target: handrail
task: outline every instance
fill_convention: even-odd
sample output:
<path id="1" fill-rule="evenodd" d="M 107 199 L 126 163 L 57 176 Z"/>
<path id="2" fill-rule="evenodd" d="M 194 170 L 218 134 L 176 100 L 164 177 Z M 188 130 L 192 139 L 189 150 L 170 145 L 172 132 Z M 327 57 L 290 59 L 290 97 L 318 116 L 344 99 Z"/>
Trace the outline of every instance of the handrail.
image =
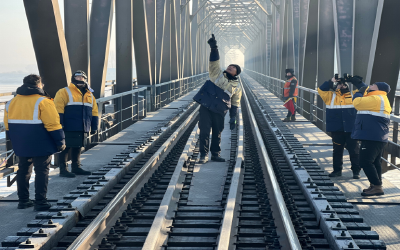
<path id="1" fill-rule="evenodd" d="M 394 141 L 389 141 L 388 146 L 387 144 L 387 149 L 390 150 L 391 154 L 394 152 L 394 157 L 400 157 L 400 155 L 397 153 L 400 146 L 397 141 L 397 133 L 395 133 L 398 125 L 400 122 L 400 116 L 392 113 L 390 116 L 390 121 L 394 122 L 393 131 L 393 136 L 392 140 Z M 268 76 L 258 72 L 249 69 L 245 69 L 251 72 L 283 83 L 283 82 L 286 82 L 283 80 Z M 314 94 L 315 96 L 319 96 L 319 95 L 318 91 L 308 88 L 300 86 L 299 85 L 299 89 Z M 396 166 L 395 162 L 388 162 L 390 161 L 383 156 L 380 158 L 382 159 L 387 163 L 398 170 L 400 170 L 400 168 Z M 326 112 L 324 109 L 322 109 L 317 107 L 317 106 L 313 104 L 311 105 L 315 107 L 319 110 L 323 111 L 325 116 Z M 324 122 L 326 122 L 320 119 L 316 116 L 314 115 L 317 120 Z M 396 106 L 400 104 L 396 102 Z M 392 112 L 396 112 L 394 110 L 393 108 Z M 392 154 L 391 156 L 393 161 L 393 156 Z M 396 96 L 396 100 L 399 96 Z M 312 112 L 310 110 L 310 116 Z M 324 129 L 322 129 L 325 133 Z"/>

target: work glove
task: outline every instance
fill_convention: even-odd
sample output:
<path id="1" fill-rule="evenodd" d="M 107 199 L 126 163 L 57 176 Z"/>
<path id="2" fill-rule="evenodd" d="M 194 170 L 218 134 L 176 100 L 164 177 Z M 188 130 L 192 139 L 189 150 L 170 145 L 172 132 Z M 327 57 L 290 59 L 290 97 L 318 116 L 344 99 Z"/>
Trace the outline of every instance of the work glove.
<path id="1" fill-rule="evenodd" d="M 334 85 L 335 85 L 334 81 L 330 80 L 329 81 L 329 87 L 330 89 L 334 89 Z"/>
<path id="2" fill-rule="evenodd" d="M 57 146 L 58 153 L 59 152 L 61 152 L 65 150 L 66 149 L 66 145 L 64 144 L 60 146 Z"/>
<path id="3" fill-rule="evenodd" d="M 362 82 L 363 78 L 359 76 L 354 76 L 350 78 L 350 82 L 355 85 L 360 84 Z"/>
<path id="4" fill-rule="evenodd" d="M 229 122 L 230 126 L 230 130 L 234 130 L 236 125 L 236 119 L 237 118 L 233 117 L 229 119 L 231 120 Z"/>
<path id="5" fill-rule="evenodd" d="M 209 44 L 211 49 L 215 49 L 218 48 L 217 45 L 217 40 L 216 42 L 215 37 L 213 33 L 212 36 L 208 41 L 208 45 Z"/>
<path id="6" fill-rule="evenodd" d="M 92 135 L 96 134 L 97 132 L 97 130 L 91 130 L 90 133 Z"/>
<path id="7" fill-rule="evenodd" d="M 358 91 L 357 93 L 361 93 L 363 96 L 365 92 L 368 88 L 368 86 L 363 86 L 365 87 L 361 87 Z"/>

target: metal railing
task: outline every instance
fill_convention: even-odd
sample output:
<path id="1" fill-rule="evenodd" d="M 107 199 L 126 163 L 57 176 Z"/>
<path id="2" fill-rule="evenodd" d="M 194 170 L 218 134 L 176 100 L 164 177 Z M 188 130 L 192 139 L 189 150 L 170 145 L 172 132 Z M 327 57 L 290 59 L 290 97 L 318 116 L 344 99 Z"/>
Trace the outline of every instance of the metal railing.
<path id="1" fill-rule="evenodd" d="M 322 99 L 320 98 L 317 90 L 306 88 L 307 87 L 298 86 L 299 92 L 296 103 L 296 109 L 301 115 L 314 124 L 323 131 L 326 132 L 326 106 Z M 400 146 L 398 143 L 398 132 L 400 120 L 400 96 L 396 95 L 390 120 L 391 120 L 391 128 L 389 134 L 391 137 L 385 148 L 382 158 L 384 161 L 394 168 L 400 170 L 396 163 L 397 158 L 400 158 Z M 285 81 L 280 79 L 269 76 L 247 69 L 244 71 L 280 99 L 283 100 L 283 89 Z M 390 159 L 388 158 L 390 153 Z"/>
<path id="2" fill-rule="evenodd" d="M 97 133 L 88 136 L 86 143 L 85 150 L 89 149 L 98 143 L 104 141 L 134 123 L 147 116 L 147 112 L 155 111 L 165 106 L 169 103 L 188 93 L 204 82 L 209 72 L 161 83 L 156 85 L 144 86 L 135 86 L 133 90 L 97 99 L 96 101 L 98 105 L 99 113 L 99 128 Z M 15 155 L 10 156 L 13 152 L 10 142 L 7 137 L 6 141 L 7 147 L 6 152 L 1 153 L 0 157 L 7 159 L 6 168 L 12 166 L 18 162 Z M 114 93 L 115 80 L 106 82 L 112 87 L 112 93 Z M 55 158 L 55 165 L 57 165 L 57 161 Z M 0 96 L 5 96 L 4 92 Z"/>

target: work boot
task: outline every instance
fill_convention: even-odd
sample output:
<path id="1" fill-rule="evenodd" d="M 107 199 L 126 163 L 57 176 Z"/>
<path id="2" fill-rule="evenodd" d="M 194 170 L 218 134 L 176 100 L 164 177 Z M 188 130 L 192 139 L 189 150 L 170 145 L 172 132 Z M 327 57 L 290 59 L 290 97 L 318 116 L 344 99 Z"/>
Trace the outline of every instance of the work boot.
<path id="1" fill-rule="evenodd" d="M 290 122 L 291 121 L 293 122 L 296 121 L 296 117 L 295 116 L 291 116 Z"/>
<path id="2" fill-rule="evenodd" d="M 18 209 L 24 209 L 34 206 L 34 204 L 32 200 L 28 199 L 29 200 L 19 200 L 18 207 Z"/>
<path id="3" fill-rule="evenodd" d="M 334 171 L 328 175 L 330 176 L 328 177 L 338 177 L 342 176 L 342 171 Z"/>
<path id="4" fill-rule="evenodd" d="M 59 177 L 60 175 L 60 177 L 73 178 L 75 177 L 75 174 L 68 171 L 68 164 L 64 163 L 60 163 L 59 165 L 60 171 Z"/>
<path id="5" fill-rule="evenodd" d="M 72 165 L 72 170 L 71 172 L 77 175 L 91 175 L 91 173 L 92 172 L 88 171 L 82 169 L 80 164 L 78 165 Z"/>
<path id="6" fill-rule="evenodd" d="M 384 191 L 383 190 L 382 185 L 373 185 L 371 189 L 367 191 L 361 193 L 362 196 L 369 196 L 380 195 L 384 195 Z"/>
<path id="7" fill-rule="evenodd" d="M 366 189 L 363 189 L 363 192 L 366 192 L 372 189 L 374 185 L 373 184 L 369 184 L 371 185 Z"/>
<path id="8" fill-rule="evenodd" d="M 218 154 L 212 154 L 211 160 L 213 161 L 220 162 L 225 162 L 225 159 L 220 157 L 220 155 Z"/>
<path id="9" fill-rule="evenodd" d="M 360 179 L 360 173 L 358 172 L 353 172 L 353 179 Z"/>
<path id="10" fill-rule="evenodd" d="M 51 205 L 47 200 L 42 200 L 40 201 L 35 201 L 35 203 L 34 210 L 37 211 L 46 211 L 50 209 Z"/>
<path id="11" fill-rule="evenodd" d="M 208 155 L 200 155 L 199 163 L 203 164 L 204 163 L 208 162 Z"/>
<path id="12" fill-rule="evenodd" d="M 281 121 L 285 122 L 290 122 L 291 121 L 291 117 L 287 117 L 283 120 Z"/>

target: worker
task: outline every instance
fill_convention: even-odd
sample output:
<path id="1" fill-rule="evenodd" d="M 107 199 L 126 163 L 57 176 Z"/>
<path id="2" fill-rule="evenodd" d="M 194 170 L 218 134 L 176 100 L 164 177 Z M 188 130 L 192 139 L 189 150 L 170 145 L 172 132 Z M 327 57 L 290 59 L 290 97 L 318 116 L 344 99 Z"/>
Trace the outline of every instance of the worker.
<path id="1" fill-rule="evenodd" d="M 326 105 L 326 132 L 330 132 L 331 134 L 333 146 L 333 172 L 329 173 L 329 177 L 337 177 L 342 176 L 343 164 L 343 156 L 344 148 L 346 148 L 349 153 L 352 173 L 355 180 L 360 178 L 359 150 L 360 146 L 359 141 L 351 138 L 351 134 L 353 130 L 356 115 L 356 111 L 352 103 L 352 96 L 356 91 L 351 92 L 348 83 L 343 79 L 341 80 L 334 77 L 332 79 L 323 83 L 318 89 L 318 93 Z M 347 79 L 358 89 L 366 85 L 362 82 L 362 78 L 358 76 L 355 76 Z"/>
<path id="2" fill-rule="evenodd" d="M 17 95 L 6 104 L 4 113 L 4 123 L 15 154 L 19 159 L 17 175 L 17 191 L 19 200 L 18 209 L 23 209 L 34 206 L 34 210 L 39 211 L 44 211 L 49 209 L 51 205 L 46 198 L 47 191 L 49 170 L 53 154 L 61 151 L 65 149 L 65 138 L 56 108 L 53 102 L 49 96 L 43 89 L 44 85 L 41 81 L 41 77 L 37 75 L 32 74 L 27 76 L 23 79 L 23 85 L 16 90 Z M 29 182 L 32 172 L 33 165 L 35 169 L 35 202 L 33 203 L 29 198 Z"/>
<path id="3" fill-rule="evenodd" d="M 355 126 L 351 137 L 361 141 L 360 160 L 360 165 L 363 169 L 370 183 L 370 188 L 364 189 L 361 195 L 364 196 L 383 195 L 384 193 L 382 186 L 382 177 L 381 160 L 382 152 L 388 140 L 389 129 L 391 108 L 387 95 L 390 91 L 390 86 L 384 82 L 376 82 L 374 84 L 360 88 L 358 92 L 354 95 L 353 102 L 354 106 L 357 111 Z"/>
<path id="4" fill-rule="evenodd" d="M 207 41 L 211 49 L 209 67 L 209 76 L 210 80 L 206 81 L 200 90 L 193 99 L 201 104 L 199 112 L 200 114 L 199 122 L 200 136 L 200 156 L 199 163 L 206 163 L 208 160 L 208 154 L 211 150 L 211 161 L 223 162 L 226 160 L 220 156 L 221 148 L 220 149 L 221 138 L 221 134 L 224 128 L 224 118 L 228 110 L 230 111 L 230 118 L 229 122 L 231 131 L 235 128 L 237 110 L 239 106 L 242 93 L 242 90 L 239 83 L 238 76 L 241 72 L 241 69 L 239 65 L 233 64 L 229 65 L 223 72 L 221 69 L 217 42 L 214 35 Z M 209 146 L 209 137 L 211 128 L 212 130 L 212 136 L 211 149 Z"/>
<path id="5" fill-rule="evenodd" d="M 61 89 L 57 92 L 54 101 L 58 112 L 60 116 L 60 120 L 64 130 L 66 139 L 66 148 L 59 156 L 60 177 L 72 178 L 76 175 L 90 175 L 91 172 L 82 169 L 80 160 L 81 152 L 81 148 L 85 146 L 85 142 L 87 139 L 89 132 L 93 135 L 96 134 L 98 126 L 98 108 L 95 97 L 93 95 L 87 83 L 87 76 L 84 71 L 78 70 L 73 75 L 69 86 Z M 71 172 L 68 171 L 68 156 L 71 151 Z"/>
<path id="6" fill-rule="evenodd" d="M 295 113 L 296 111 L 295 106 L 296 100 L 297 102 L 298 90 L 298 83 L 297 79 L 294 74 L 294 70 L 289 68 L 285 70 L 287 80 L 286 81 L 284 87 L 284 96 L 285 106 L 288 110 L 288 112 L 286 118 L 282 121 L 285 122 L 296 121 Z"/>

